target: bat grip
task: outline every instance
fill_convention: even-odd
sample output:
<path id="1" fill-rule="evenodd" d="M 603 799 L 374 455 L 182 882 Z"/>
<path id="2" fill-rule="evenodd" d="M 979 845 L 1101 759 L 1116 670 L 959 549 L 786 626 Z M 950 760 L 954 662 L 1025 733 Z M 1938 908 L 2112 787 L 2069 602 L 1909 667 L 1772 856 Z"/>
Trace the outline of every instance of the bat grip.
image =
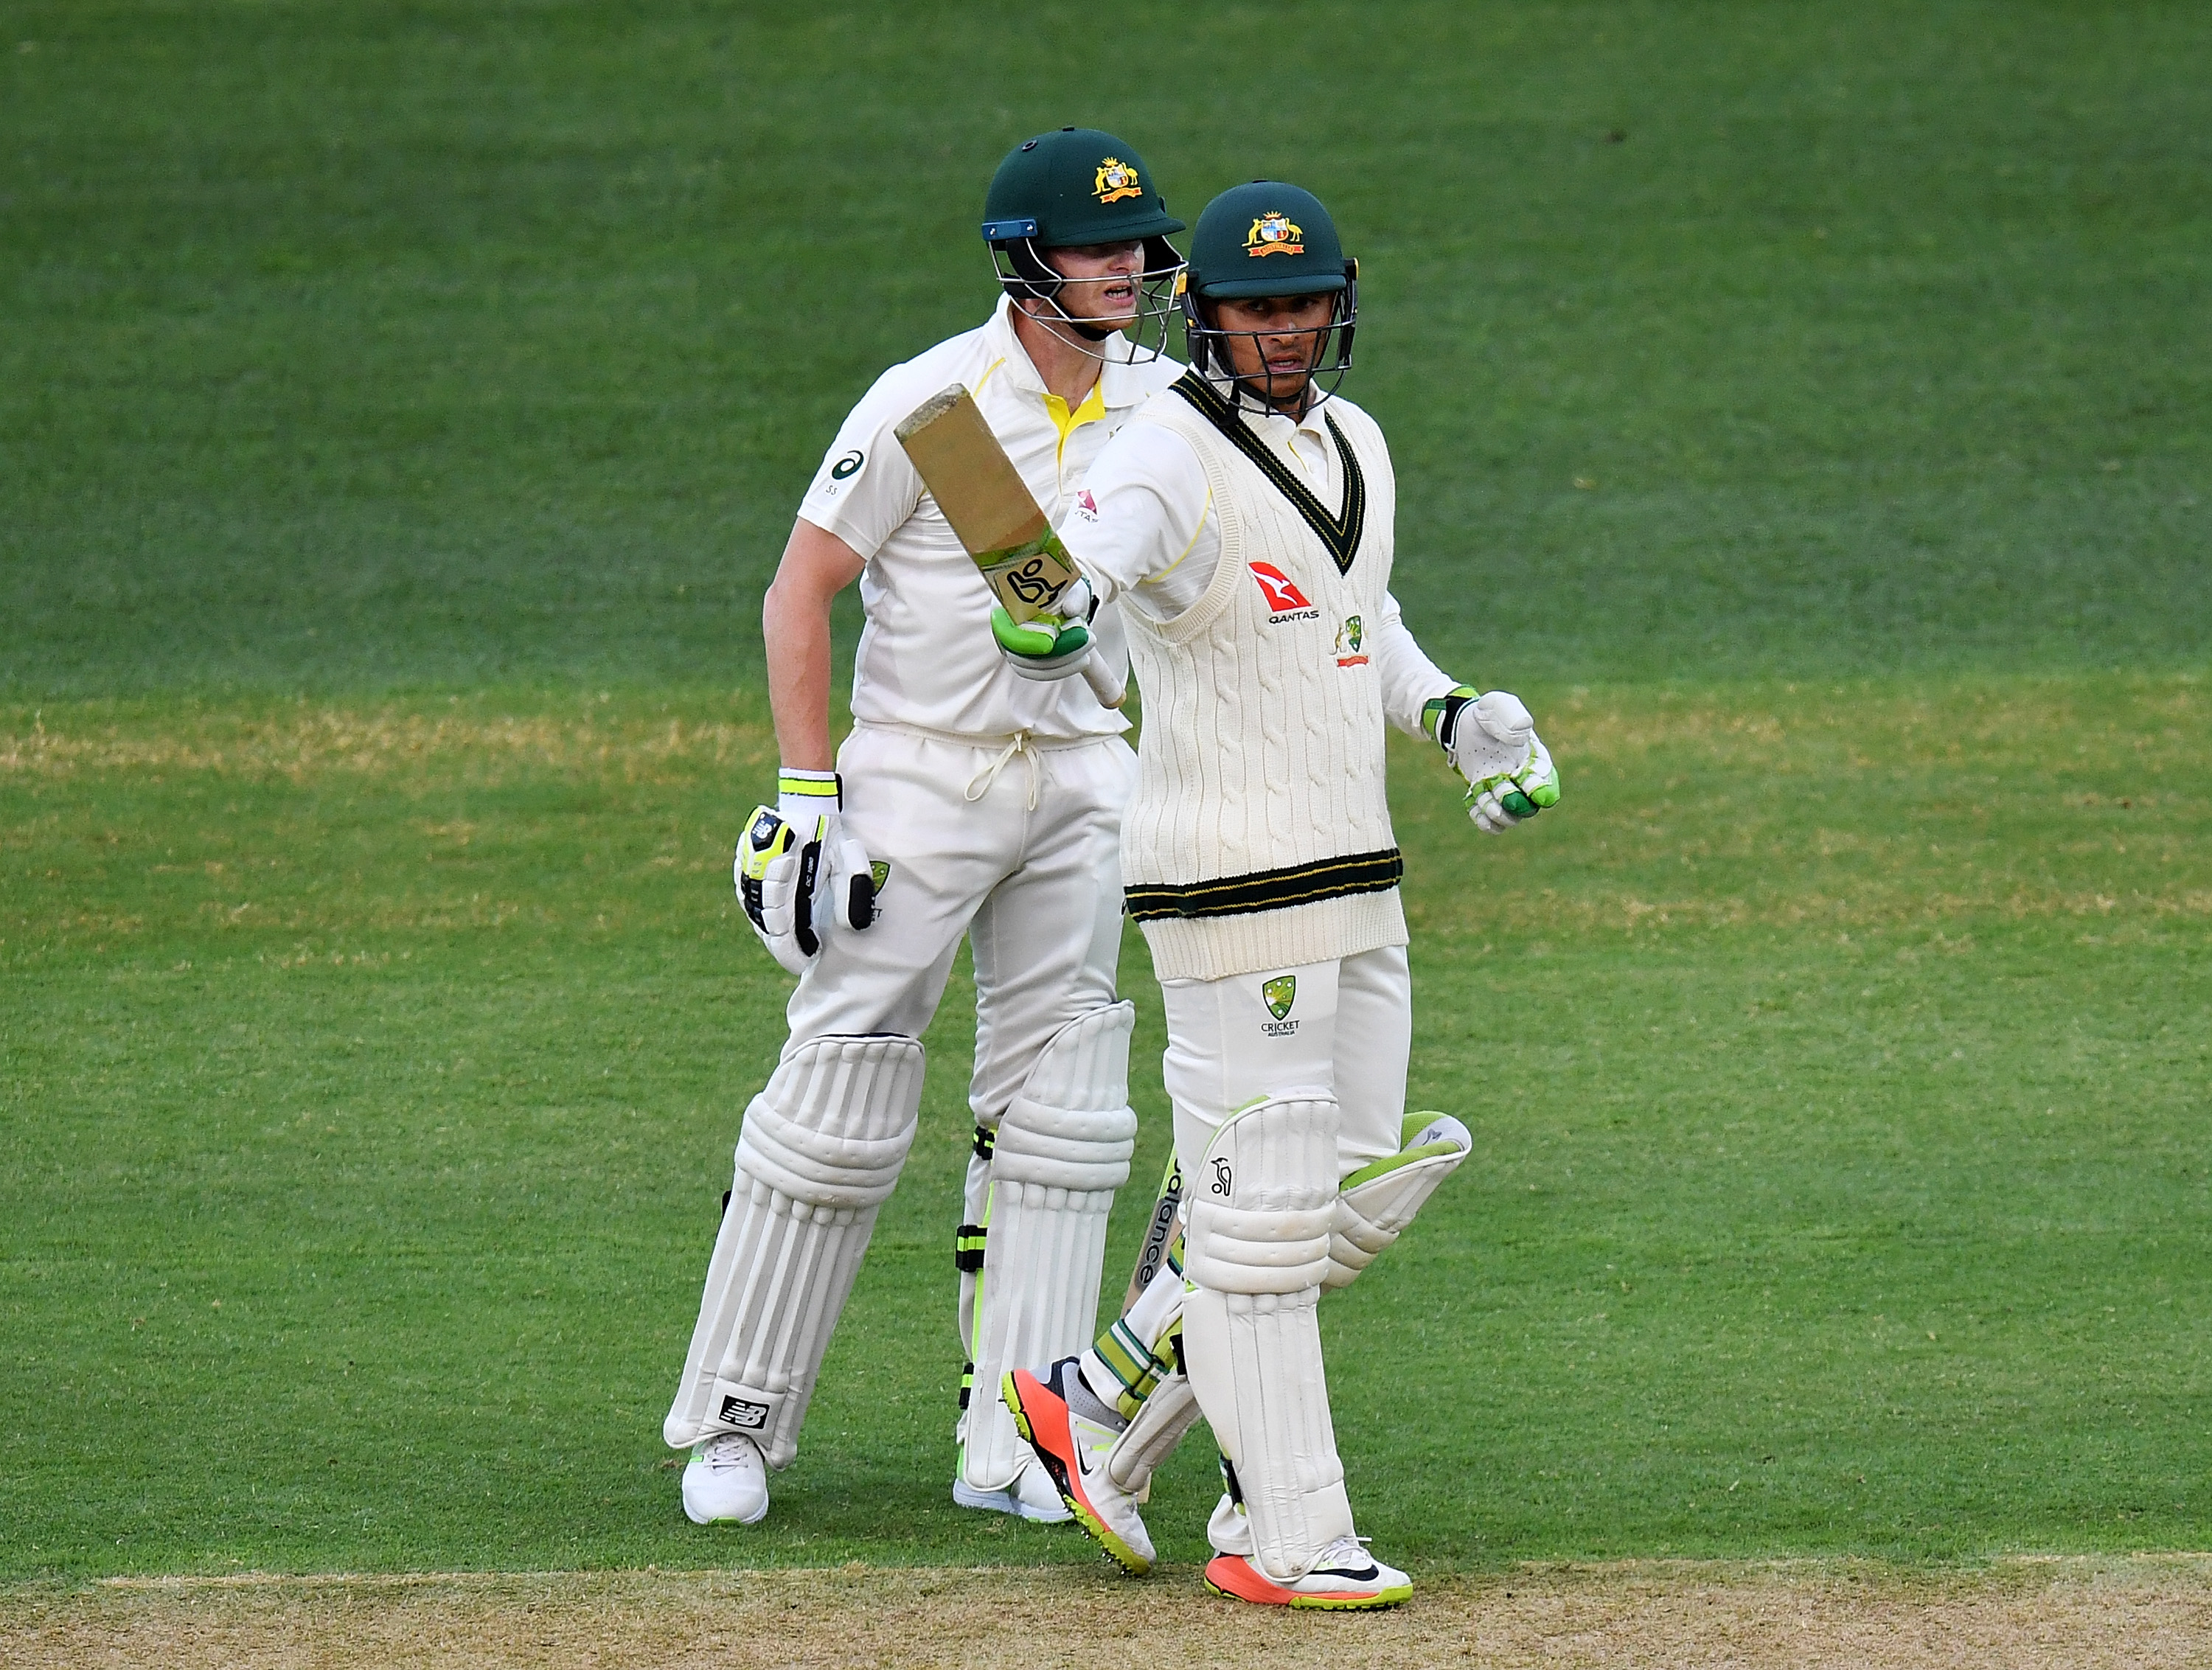
<path id="1" fill-rule="evenodd" d="M 1126 688 L 1101 661 L 1095 652 L 1082 663 L 1081 673 L 1101 705 L 1109 709 L 1120 709 L 1126 698 Z"/>

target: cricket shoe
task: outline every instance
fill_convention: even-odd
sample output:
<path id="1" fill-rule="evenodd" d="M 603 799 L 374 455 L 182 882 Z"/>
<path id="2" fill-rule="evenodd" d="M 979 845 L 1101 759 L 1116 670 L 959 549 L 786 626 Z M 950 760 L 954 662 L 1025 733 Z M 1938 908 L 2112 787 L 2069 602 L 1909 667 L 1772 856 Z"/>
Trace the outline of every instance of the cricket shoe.
<path id="1" fill-rule="evenodd" d="M 694 1448 L 682 1478 L 682 1501 L 687 1518 L 701 1526 L 727 1523 L 750 1526 L 763 1519 L 769 1505 L 766 1463 L 758 1445 L 747 1435 L 726 1430 L 712 1436 Z"/>
<path id="2" fill-rule="evenodd" d="M 951 1496 L 957 1506 L 1007 1514 L 1034 1523 L 1062 1523 L 1071 1516 L 1049 1479 L 1037 1465 L 1025 1463 L 1012 1485 L 1001 1490 L 986 1490 L 969 1485 L 964 1477 L 964 1450 L 960 1464 L 957 1466 Z"/>
<path id="3" fill-rule="evenodd" d="M 1043 1381 L 1025 1369 L 1012 1370 L 1003 1380 L 1003 1397 L 1022 1436 L 1031 1447 L 1069 1513 L 1115 1564 L 1133 1576 L 1148 1574 L 1157 1557 L 1139 1514 L 1136 1497 L 1115 1485 L 1107 1473 L 1107 1458 L 1120 1434 L 1117 1430 L 1085 1413 L 1077 1405 L 1083 1401 L 1103 1407 L 1080 1379 L 1078 1357 L 1069 1357 L 1053 1363 Z"/>
<path id="4" fill-rule="evenodd" d="M 1321 1610 L 1376 1610 L 1400 1605 L 1411 1598 L 1413 1588 L 1409 1576 L 1374 1559 L 1356 1536 L 1340 1537 L 1322 1552 L 1312 1568 L 1304 1576 L 1285 1582 L 1265 1575 L 1247 1556 L 1218 1552 L 1206 1568 L 1205 1587 L 1215 1594 L 1256 1604 Z"/>

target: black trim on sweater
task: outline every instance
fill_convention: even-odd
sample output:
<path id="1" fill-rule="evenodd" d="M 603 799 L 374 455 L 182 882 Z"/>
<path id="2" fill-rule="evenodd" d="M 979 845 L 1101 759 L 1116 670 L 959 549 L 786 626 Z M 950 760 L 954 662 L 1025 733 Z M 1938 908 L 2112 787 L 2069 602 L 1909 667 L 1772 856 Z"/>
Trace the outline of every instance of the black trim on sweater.
<path id="1" fill-rule="evenodd" d="M 1285 908 L 1323 899 L 1389 890 L 1397 886 L 1404 872 L 1401 852 L 1395 847 L 1376 852 L 1338 857 L 1294 866 L 1186 884 L 1139 883 L 1126 889 L 1127 910 L 1133 920 L 1194 919 L 1249 914 Z"/>
<path id="2" fill-rule="evenodd" d="M 1325 414 L 1325 423 L 1338 448 L 1345 472 L 1342 513 L 1333 517 L 1270 446 L 1243 423 L 1236 409 L 1196 372 L 1188 372 L 1171 386 L 1267 477 L 1325 545 L 1341 575 L 1349 573 L 1362 539 L 1367 499 L 1366 483 L 1353 452 L 1332 416 Z"/>

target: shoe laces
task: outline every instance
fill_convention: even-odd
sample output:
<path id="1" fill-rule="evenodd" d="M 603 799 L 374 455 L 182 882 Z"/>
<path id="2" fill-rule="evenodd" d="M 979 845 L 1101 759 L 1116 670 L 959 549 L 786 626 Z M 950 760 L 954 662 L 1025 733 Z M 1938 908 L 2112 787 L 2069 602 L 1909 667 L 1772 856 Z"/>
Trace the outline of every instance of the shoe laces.
<path id="1" fill-rule="evenodd" d="M 729 1430 L 715 1435 L 706 1442 L 701 1453 L 706 1465 L 715 1470 L 734 1470 L 750 1467 L 758 1448 L 748 1435 Z"/>
<path id="2" fill-rule="evenodd" d="M 1314 1570 L 1343 1567 L 1374 1566 L 1376 1563 L 1365 1546 L 1372 1539 L 1357 1535 L 1347 1535 L 1338 1538 L 1321 1552 L 1315 1562 Z"/>

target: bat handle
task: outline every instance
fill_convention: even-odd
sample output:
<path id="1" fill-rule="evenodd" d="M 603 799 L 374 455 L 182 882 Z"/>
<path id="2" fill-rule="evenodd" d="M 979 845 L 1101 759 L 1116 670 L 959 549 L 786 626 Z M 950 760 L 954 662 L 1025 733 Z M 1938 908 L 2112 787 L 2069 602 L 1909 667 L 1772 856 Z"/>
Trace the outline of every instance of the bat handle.
<path id="1" fill-rule="evenodd" d="M 1126 698 L 1126 688 L 1093 653 L 1081 665 L 1081 673 L 1101 705 L 1109 709 L 1120 709 Z"/>

